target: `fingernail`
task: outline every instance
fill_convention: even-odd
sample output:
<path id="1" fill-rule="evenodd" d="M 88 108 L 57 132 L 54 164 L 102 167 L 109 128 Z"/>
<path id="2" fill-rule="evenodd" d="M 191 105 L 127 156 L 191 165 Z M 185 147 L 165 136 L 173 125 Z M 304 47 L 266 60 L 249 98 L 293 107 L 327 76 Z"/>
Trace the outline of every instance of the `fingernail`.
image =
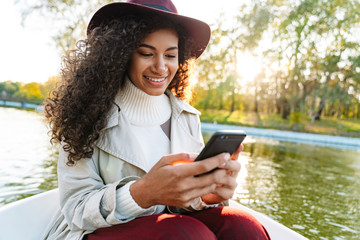
<path id="1" fill-rule="evenodd" d="M 224 156 L 225 161 L 226 160 L 229 160 L 230 158 L 230 154 L 228 153 L 227 152 Z"/>

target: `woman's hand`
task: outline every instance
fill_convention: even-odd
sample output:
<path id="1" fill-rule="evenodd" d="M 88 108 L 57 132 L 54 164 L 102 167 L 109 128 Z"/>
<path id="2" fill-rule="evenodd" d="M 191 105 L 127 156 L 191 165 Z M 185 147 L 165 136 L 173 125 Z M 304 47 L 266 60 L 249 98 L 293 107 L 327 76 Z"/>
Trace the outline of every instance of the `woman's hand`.
<path id="1" fill-rule="evenodd" d="M 191 154 L 182 153 L 178 154 L 173 154 L 165 156 L 159 160 L 157 164 L 145 175 L 130 186 L 130 192 L 134 200 L 140 207 L 147 208 L 157 204 L 181 207 L 188 207 L 195 198 L 206 195 L 210 193 L 214 193 L 221 197 L 225 197 L 229 196 L 231 191 L 236 187 L 232 180 L 233 174 L 237 174 L 240 167 L 231 163 L 229 154 L 221 154 L 201 161 L 193 162 L 196 156 Z M 211 173 L 204 174 L 215 168 L 221 168 Z M 191 162 L 188 164 L 173 164 L 178 162 Z M 231 176 L 226 174 L 228 171 L 233 173 Z M 220 183 L 224 187 L 217 187 Z M 197 177 L 197 175 L 202 175 Z"/>
<path id="2" fill-rule="evenodd" d="M 203 201 L 208 204 L 213 204 L 220 203 L 229 199 L 232 197 L 237 186 L 236 179 L 241 168 L 240 162 L 237 162 L 240 153 L 244 148 L 242 143 L 237 150 L 233 154 L 230 159 L 234 161 L 228 161 L 226 165 L 215 171 L 219 176 L 216 178 L 219 179 L 217 186 L 214 192 L 206 195 L 202 196 Z"/>

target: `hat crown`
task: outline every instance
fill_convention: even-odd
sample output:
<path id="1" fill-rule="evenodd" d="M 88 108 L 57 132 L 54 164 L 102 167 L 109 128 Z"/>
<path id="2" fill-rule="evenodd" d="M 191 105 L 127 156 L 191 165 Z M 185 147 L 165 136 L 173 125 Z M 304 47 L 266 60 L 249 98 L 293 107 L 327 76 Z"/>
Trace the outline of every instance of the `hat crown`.
<path id="1" fill-rule="evenodd" d="M 140 5 L 153 8 L 164 11 L 167 11 L 173 13 L 178 14 L 178 12 L 175 6 L 172 2 L 171 0 L 127 0 L 128 3 Z"/>
<path id="2" fill-rule="evenodd" d="M 209 42 L 211 31 L 210 26 L 204 22 L 196 19 L 180 15 L 175 6 L 171 0 L 128 0 L 125 2 L 116 2 L 110 3 L 102 7 L 94 13 L 88 25 L 87 32 L 88 36 L 94 28 L 98 27 L 102 24 L 107 24 L 113 20 L 127 15 L 148 16 L 153 16 L 153 14 L 163 17 L 165 21 L 172 21 L 174 24 L 182 27 L 184 31 L 181 33 L 193 40 L 193 42 L 189 47 L 191 52 L 191 56 L 197 58 L 202 54 Z"/>

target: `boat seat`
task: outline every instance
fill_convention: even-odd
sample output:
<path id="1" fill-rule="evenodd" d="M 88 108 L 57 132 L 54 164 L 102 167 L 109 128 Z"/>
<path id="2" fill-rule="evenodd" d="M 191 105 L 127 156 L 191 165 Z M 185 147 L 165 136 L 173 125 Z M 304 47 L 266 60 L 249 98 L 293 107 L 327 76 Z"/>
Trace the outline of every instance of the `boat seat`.
<path id="1" fill-rule="evenodd" d="M 59 208 L 59 194 L 58 189 L 54 189 L 13 203 L 8 204 L 0 208 L 0 240 L 39 240 L 43 234 L 43 231 L 46 229 L 52 218 Z M 241 209 L 250 213 L 264 225 L 270 235 L 271 238 L 277 240 L 306 240 L 306 238 L 294 231 L 277 222 L 265 215 L 242 205 L 230 199 L 230 206 Z"/>
<path id="2" fill-rule="evenodd" d="M 37 195 L 14 202 L 1 207 L 0 208 L 0 240 L 39 240 L 43 234 L 43 231 L 46 229 L 52 218 L 59 208 L 59 193 L 57 188 Z"/>

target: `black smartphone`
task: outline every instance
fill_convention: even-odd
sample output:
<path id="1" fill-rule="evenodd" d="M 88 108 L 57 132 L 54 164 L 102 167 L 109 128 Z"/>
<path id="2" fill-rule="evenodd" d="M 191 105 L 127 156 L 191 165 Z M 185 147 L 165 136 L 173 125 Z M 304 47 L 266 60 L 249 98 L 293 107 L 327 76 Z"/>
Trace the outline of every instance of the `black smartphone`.
<path id="1" fill-rule="evenodd" d="M 226 152 L 230 153 L 231 156 L 240 145 L 246 137 L 246 133 L 244 131 L 240 130 L 222 130 L 216 132 L 212 135 L 210 139 L 200 153 L 195 160 L 195 161 L 199 161 L 219 154 L 222 153 Z"/>

